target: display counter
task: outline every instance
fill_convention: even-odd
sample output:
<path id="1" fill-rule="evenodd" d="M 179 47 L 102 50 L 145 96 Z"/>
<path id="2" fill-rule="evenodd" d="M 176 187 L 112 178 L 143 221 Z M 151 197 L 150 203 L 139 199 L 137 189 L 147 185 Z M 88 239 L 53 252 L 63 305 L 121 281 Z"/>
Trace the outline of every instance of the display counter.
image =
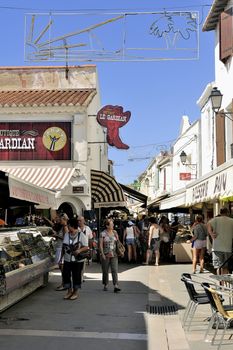
<path id="1" fill-rule="evenodd" d="M 175 258 L 175 262 L 181 263 L 185 263 L 192 262 L 192 252 L 191 243 L 187 243 L 188 240 L 189 242 L 192 236 L 189 227 L 181 226 L 178 231 L 173 244 L 173 254 Z"/>
<path id="2" fill-rule="evenodd" d="M 47 284 L 49 271 L 55 267 L 53 239 L 49 237 L 43 237 L 40 228 L 33 228 L 26 228 L 6 230 L 1 230 L 0 233 L 0 311 L 2 311 L 13 304 L 17 302 L 40 287 Z"/>
<path id="3" fill-rule="evenodd" d="M 189 243 L 174 243 L 173 246 L 173 254 L 175 257 L 175 262 L 179 262 L 177 263 L 184 262 L 192 262 L 192 257 L 191 244 Z"/>

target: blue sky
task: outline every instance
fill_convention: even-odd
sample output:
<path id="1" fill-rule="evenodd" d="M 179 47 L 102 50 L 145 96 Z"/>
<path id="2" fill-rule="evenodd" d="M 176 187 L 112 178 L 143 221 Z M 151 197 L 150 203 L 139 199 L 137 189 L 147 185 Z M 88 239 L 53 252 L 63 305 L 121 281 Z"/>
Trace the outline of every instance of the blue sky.
<path id="1" fill-rule="evenodd" d="M 191 61 L 121 62 L 92 62 L 97 64 L 101 93 L 102 105 L 110 104 L 123 106 L 125 110 L 131 111 L 131 118 L 128 124 L 119 130 L 122 141 L 130 146 L 129 150 L 119 150 L 113 147 L 109 147 L 109 158 L 113 160 L 115 164 L 114 168 L 115 176 L 120 183 L 128 184 L 144 171 L 151 159 L 162 149 L 168 149 L 178 135 L 182 115 L 187 114 L 192 122 L 199 118 L 200 114 L 196 102 L 209 82 L 214 81 L 214 38 L 213 33 L 202 33 L 202 23 L 199 27 L 200 41 L 199 59 Z M 64 10 L 85 10 L 154 11 L 160 11 L 164 9 L 168 11 L 200 11 L 200 23 L 205 18 L 210 8 L 211 0 L 142 0 L 119 0 L 115 1 L 99 0 L 71 0 L 67 1 L 59 0 L 36 1 L 28 0 L 0 0 L 1 66 L 29 65 L 30 63 L 24 61 L 24 15 L 29 12 L 55 11 Z M 68 32 L 64 21 L 64 33 Z M 138 36 L 138 28 L 135 28 L 135 36 Z M 72 62 L 72 64 L 80 64 L 80 62 Z M 105 36 L 109 36 L 108 31 Z M 60 64 L 55 62 L 50 64 Z"/>

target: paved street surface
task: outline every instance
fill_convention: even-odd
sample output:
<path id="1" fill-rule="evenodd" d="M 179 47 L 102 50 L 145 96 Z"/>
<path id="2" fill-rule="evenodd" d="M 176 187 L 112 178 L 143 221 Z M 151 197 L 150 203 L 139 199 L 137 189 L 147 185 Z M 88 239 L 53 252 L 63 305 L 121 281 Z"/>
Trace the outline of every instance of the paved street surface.
<path id="1" fill-rule="evenodd" d="M 191 264 L 162 265 L 158 267 L 154 266 L 141 266 L 121 264 L 119 276 L 122 292 L 118 294 L 114 293 L 111 285 L 108 292 L 102 291 L 100 265 L 94 263 L 87 267 L 85 282 L 80 293 L 80 299 L 75 301 L 63 300 L 64 292 L 58 292 L 54 290 L 60 281 L 59 271 L 55 270 L 51 273 L 48 286 L 40 289 L 7 310 L 0 315 L 0 334 L 1 338 L 0 349 L 14 350 L 18 349 L 31 350 L 43 349 L 58 350 L 66 348 L 70 350 L 85 349 L 90 350 L 107 349 L 142 350 L 146 349 L 153 350 L 201 350 L 216 349 L 216 347 L 204 342 L 204 333 L 208 324 L 205 320 L 210 314 L 209 306 L 199 307 L 195 319 L 189 332 L 183 330 L 180 320 L 189 297 L 180 278 L 182 272 L 191 272 Z M 155 314 L 156 310 L 163 310 L 164 305 L 170 310 L 170 314 Z M 226 350 L 233 348 L 233 339 L 231 343 L 227 342 L 222 348 Z M 208 278 L 209 272 L 199 275 L 202 279 Z M 173 311 L 174 306 L 178 306 L 178 312 Z M 149 304 L 151 313 L 146 311 Z"/>

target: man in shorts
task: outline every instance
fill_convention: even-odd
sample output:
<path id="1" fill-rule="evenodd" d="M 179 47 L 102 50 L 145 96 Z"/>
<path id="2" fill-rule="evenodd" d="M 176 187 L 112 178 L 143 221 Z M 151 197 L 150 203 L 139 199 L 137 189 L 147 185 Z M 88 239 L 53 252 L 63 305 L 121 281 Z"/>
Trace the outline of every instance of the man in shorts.
<path id="1" fill-rule="evenodd" d="M 218 274 L 225 274 L 229 273 L 227 264 L 228 263 L 224 264 L 230 257 L 232 253 L 233 233 L 233 219 L 229 217 L 229 210 L 223 206 L 220 211 L 220 215 L 214 218 L 209 221 L 207 226 L 209 235 L 211 236 L 213 241 L 212 248 L 212 253 L 213 265 L 216 270 Z"/>

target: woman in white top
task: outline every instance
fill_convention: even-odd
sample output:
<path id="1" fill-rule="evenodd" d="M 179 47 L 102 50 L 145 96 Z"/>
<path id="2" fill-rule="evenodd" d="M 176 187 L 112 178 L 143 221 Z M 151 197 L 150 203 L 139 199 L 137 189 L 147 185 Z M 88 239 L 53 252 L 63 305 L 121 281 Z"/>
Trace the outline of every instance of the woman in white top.
<path id="1" fill-rule="evenodd" d="M 160 246 L 160 234 L 162 233 L 162 229 L 161 228 L 157 223 L 157 222 L 156 218 L 152 217 L 150 220 L 151 224 L 149 229 L 148 246 L 147 256 L 146 260 L 146 264 L 149 264 L 150 255 L 154 252 L 155 256 L 155 266 L 158 266 L 159 264 L 160 251 L 159 253 Z"/>
<path id="2" fill-rule="evenodd" d="M 128 221 L 127 226 L 124 231 L 123 242 L 127 245 L 128 259 L 129 264 L 132 260 L 133 257 L 136 263 L 137 261 L 137 252 L 136 237 L 138 237 L 139 233 L 139 231 L 132 221 Z"/>
<path id="3" fill-rule="evenodd" d="M 65 234 L 63 241 L 62 251 L 62 255 L 61 259 L 64 258 L 63 277 L 63 281 L 65 289 L 67 289 L 67 293 L 64 297 L 64 299 L 68 300 L 76 300 L 78 297 L 78 291 L 81 287 L 82 280 L 81 279 L 81 275 L 85 258 L 80 255 L 88 250 L 88 239 L 83 233 L 78 231 L 78 223 L 75 217 L 68 221 L 68 226 L 69 232 Z"/>

